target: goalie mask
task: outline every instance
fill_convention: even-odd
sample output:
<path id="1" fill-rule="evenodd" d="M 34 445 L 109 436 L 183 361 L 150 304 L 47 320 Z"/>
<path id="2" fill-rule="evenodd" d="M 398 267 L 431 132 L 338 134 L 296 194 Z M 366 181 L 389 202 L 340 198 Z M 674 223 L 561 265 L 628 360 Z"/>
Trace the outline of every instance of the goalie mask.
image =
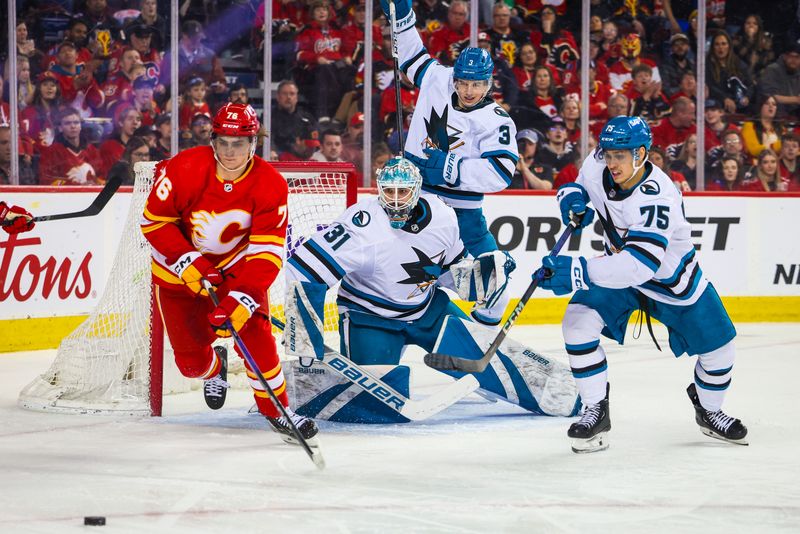
<path id="1" fill-rule="evenodd" d="M 408 220 L 419 199 L 422 182 L 422 177 L 416 166 L 405 158 L 396 157 L 389 160 L 385 166 L 377 172 L 378 201 L 388 215 L 391 226 L 396 229 L 402 228 Z"/>

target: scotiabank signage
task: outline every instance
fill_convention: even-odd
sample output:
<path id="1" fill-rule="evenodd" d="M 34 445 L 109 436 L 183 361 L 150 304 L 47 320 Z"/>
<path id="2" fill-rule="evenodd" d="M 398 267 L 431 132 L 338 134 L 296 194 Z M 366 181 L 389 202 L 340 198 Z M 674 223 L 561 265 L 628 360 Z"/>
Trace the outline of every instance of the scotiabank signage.
<path id="1" fill-rule="evenodd" d="M 800 227 L 800 197 L 687 196 L 684 200 L 686 216 L 692 227 L 691 236 L 705 274 L 724 296 L 745 296 L 800 295 L 800 243 L 796 229 Z M 512 254 L 519 265 L 511 280 L 512 295 L 520 295 L 530 282 L 530 275 L 541 263 L 542 258 L 551 250 L 564 229 L 554 196 L 499 195 L 489 195 L 485 201 L 484 212 L 490 229 L 495 236 L 500 248 Z M 603 254 L 602 229 L 599 222 L 571 239 L 560 253 L 590 257 Z M 540 298 L 553 295 L 546 292 L 538 292 L 533 295 Z"/>
<path id="2" fill-rule="evenodd" d="M 131 195 L 126 193 L 117 193 L 99 216 L 92 217 L 39 222 L 31 232 L 13 235 L 0 232 L 0 319 L 17 319 L 29 317 L 50 317 L 88 314 L 96 305 L 104 290 L 122 230 Z M 25 206 L 36 215 L 43 215 L 76 211 L 86 208 L 96 196 L 97 191 L 89 193 L 66 192 L 62 193 L 0 193 L 0 197 L 7 203 Z"/>

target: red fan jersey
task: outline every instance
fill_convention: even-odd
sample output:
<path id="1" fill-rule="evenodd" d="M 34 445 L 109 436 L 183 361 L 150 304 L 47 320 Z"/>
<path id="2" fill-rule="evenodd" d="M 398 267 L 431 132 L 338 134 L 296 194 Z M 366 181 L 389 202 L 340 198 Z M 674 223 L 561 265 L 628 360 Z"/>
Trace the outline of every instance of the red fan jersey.
<path id="1" fill-rule="evenodd" d="M 155 183 L 145 205 L 141 227 L 144 234 L 153 247 L 152 271 L 155 284 L 166 287 L 182 286 L 183 282 L 171 267 L 182 255 L 197 250 L 228 278 L 233 273 L 235 278 L 229 289 L 243 292 L 255 298 L 263 297 L 282 266 L 288 215 L 287 207 L 288 187 L 284 178 L 267 162 L 256 155 L 242 176 L 232 181 L 226 181 L 217 176 L 212 147 L 202 146 L 185 150 L 171 159 L 160 162 L 155 169 Z"/>

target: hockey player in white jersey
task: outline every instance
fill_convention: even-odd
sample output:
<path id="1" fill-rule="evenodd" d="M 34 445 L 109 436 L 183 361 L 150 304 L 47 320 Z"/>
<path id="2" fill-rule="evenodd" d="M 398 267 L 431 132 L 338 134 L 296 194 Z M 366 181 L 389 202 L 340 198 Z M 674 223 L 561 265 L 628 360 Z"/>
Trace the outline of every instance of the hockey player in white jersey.
<path id="1" fill-rule="evenodd" d="M 489 53 L 481 48 L 467 47 L 458 57 L 453 68 L 442 65 L 428 54 L 415 27 L 416 17 L 409 0 L 395 0 L 397 19 L 395 29 L 401 69 L 420 90 L 405 146 L 405 156 L 422 170 L 424 191 L 435 194 L 455 210 L 462 239 L 469 254 L 475 257 L 498 250 L 497 243 L 488 229 L 481 208 L 484 194 L 503 190 L 510 185 L 519 157 L 515 141 L 516 127 L 506 111 L 492 99 L 490 92 L 494 63 Z M 473 319 L 488 325 L 498 324 L 509 300 L 506 296 L 491 307 L 473 310 Z M 383 10 L 389 20 L 389 0 L 380 0 Z"/>
<path id="2" fill-rule="evenodd" d="M 442 285 L 458 292 L 462 299 L 474 302 L 479 309 L 500 298 L 506 289 L 505 255 L 498 251 L 477 259 L 463 259 L 465 251 L 461 241 L 454 211 L 434 195 L 421 194 L 422 178 L 417 167 L 404 158 L 393 158 L 377 173 L 378 197 L 358 201 L 327 227 L 306 240 L 287 261 L 286 335 L 284 341 L 287 354 L 299 356 L 304 366 L 323 356 L 324 293 L 337 284 L 341 353 L 360 366 L 379 366 L 390 371 L 378 373 L 390 386 L 408 396 L 409 368 L 398 364 L 407 345 L 416 345 L 428 351 L 444 346 L 477 357 L 484 351 L 477 347 L 482 338 L 494 338 L 493 330 L 470 321 L 438 286 Z M 483 391 L 514 403 L 537 414 L 564 415 L 576 414 L 580 404 L 568 365 L 550 361 L 525 348 L 502 347 L 503 356 L 476 377 Z M 353 401 L 354 392 L 344 391 L 350 384 L 306 384 L 314 392 L 299 402 L 299 413 L 344 422 L 408 422 L 365 393 Z M 318 379 L 324 368 L 312 374 L 308 367 L 299 378 Z M 451 373 L 458 378 L 464 373 Z"/>
<path id="3" fill-rule="evenodd" d="M 591 452 L 608 448 L 607 433 L 610 428 L 606 355 L 599 341 L 602 334 L 623 344 L 629 316 L 637 309 L 644 313 L 651 333 L 650 315 L 668 327 L 670 348 L 675 355 L 697 355 L 693 381 L 687 391 L 695 409 L 696 421 L 705 435 L 744 445 L 747 430 L 740 420 L 726 415 L 721 408 L 726 391 L 730 385 L 735 354 L 734 345 L 735 329 L 715 289 L 702 273 L 691 239 L 691 228 L 684 215 L 682 196 L 663 172 L 646 160 L 652 139 L 649 127 L 640 117 L 619 116 L 609 121 L 602 130 L 595 153 L 586 158 L 576 182 L 560 187 L 557 197 L 564 222 L 579 220 L 581 228 L 590 225 L 596 212 L 603 229 L 606 255 L 594 258 L 563 256 L 545 258 L 543 266 L 547 277 L 540 286 L 560 295 L 575 291 L 563 320 L 563 333 L 571 367 L 585 406 L 584 416 L 568 430 L 575 452 Z"/>

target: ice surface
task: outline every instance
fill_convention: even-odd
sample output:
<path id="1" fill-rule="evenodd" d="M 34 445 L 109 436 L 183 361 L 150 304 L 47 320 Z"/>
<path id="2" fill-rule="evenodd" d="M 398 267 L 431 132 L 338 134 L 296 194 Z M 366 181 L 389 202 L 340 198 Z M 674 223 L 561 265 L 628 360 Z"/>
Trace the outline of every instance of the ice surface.
<path id="1" fill-rule="evenodd" d="M 795 393 L 800 372 L 800 324 L 739 324 L 738 356 L 725 410 L 749 426 L 749 448 L 723 443 L 701 435 L 684 388 L 691 382 L 694 359 L 658 353 L 645 335 L 622 348 L 606 343 L 612 387 L 610 449 L 596 454 L 573 455 L 566 434 L 569 420 L 533 416 L 507 403 L 490 403 L 474 395 L 429 421 L 403 425 L 373 426 L 321 424 L 321 440 L 328 467 L 320 473 L 300 449 L 283 444 L 258 416 L 245 414 L 252 400 L 246 392 L 232 392 L 223 411 L 206 410 L 200 391 L 166 398 L 166 417 L 141 419 L 34 413 L 16 407 L 17 392 L 52 361 L 54 351 L 0 355 L 0 533 L 55 532 L 239 533 L 260 532 L 475 532 L 575 533 L 600 532 L 800 532 L 800 462 L 796 453 L 800 439 Z M 559 326 L 514 327 L 511 336 L 548 355 L 565 358 Z M 414 371 L 412 395 L 424 396 L 448 380 L 423 366 L 420 351 L 407 355 Z M 107 516 L 105 527 L 83 527 L 84 515 Z M 666 341 L 664 327 L 658 327 L 659 342 Z"/>

